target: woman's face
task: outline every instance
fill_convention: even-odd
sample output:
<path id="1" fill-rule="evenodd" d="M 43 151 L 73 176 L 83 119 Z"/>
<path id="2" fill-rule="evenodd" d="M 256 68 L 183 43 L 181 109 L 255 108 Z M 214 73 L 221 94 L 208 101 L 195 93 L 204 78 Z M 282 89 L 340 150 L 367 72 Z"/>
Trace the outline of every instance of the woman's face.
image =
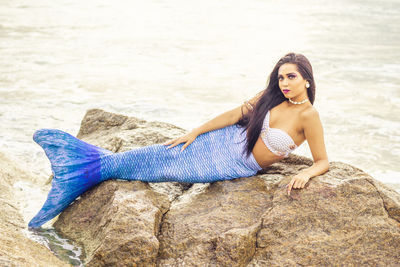
<path id="1" fill-rule="evenodd" d="M 307 98 L 307 90 L 305 86 L 307 82 L 298 71 L 296 65 L 291 63 L 285 63 L 280 67 L 278 71 L 278 75 L 279 87 L 282 92 L 286 98 L 292 98 L 290 99 L 298 98 L 301 100 Z"/>

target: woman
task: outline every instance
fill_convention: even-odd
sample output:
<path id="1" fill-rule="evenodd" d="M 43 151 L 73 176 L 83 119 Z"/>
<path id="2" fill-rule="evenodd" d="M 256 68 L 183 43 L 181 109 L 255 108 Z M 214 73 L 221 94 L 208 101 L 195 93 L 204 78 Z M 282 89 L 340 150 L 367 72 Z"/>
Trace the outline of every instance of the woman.
<path id="1" fill-rule="evenodd" d="M 54 176 L 51 189 L 45 203 L 40 211 L 29 223 L 29 227 L 38 227 L 54 217 L 64 209 L 81 194 L 102 181 L 113 178 L 151 182 L 161 182 L 172 181 L 196 183 L 211 182 L 255 175 L 258 171 L 286 157 L 307 139 L 315 163 L 293 177 L 287 187 L 287 192 L 289 196 L 292 188 L 303 188 L 310 178 L 326 172 L 329 167 L 324 141 L 322 125 L 317 112 L 312 105 L 315 95 L 315 86 L 312 69 L 308 60 L 301 54 L 289 53 L 279 60 L 270 75 L 267 88 L 242 105 L 220 115 L 183 136 L 163 144 L 152 145 L 116 154 L 109 151 L 86 143 L 62 131 L 50 129 L 43 129 L 35 132 L 34 139 L 45 151 L 51 162 Z"/>

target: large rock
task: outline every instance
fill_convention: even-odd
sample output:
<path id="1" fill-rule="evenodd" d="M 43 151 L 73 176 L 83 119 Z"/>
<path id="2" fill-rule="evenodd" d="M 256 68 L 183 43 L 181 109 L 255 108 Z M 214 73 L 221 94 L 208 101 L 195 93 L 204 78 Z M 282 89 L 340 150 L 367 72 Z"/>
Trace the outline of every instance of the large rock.
<path id="1" fill-rule="evenodd" d="M 0 241 L 0 266 L 70 266 L 70 265 L 60 261 L 52 252 L 42 245 L 28 238 L 25 233 L 26 227 L 26 223 L 21 216 L 18 203 L 19 199 L 16 198 L 15 189 L 13 186 L 15 182 L 23 180 L 28 181 L 33 181 L 32 177 L 24 171 L 14 162 L 6 157 L 4 154 L 0 153 Z"/>
<path id="2" fill-rule="evenodd" d="M 84 194 L 59 216 L 54 226 L 60 233 L 81 245 L 86 256 L 85 260 L 86 266 L 132 266 L 136 265 L 151 266 L 156 264 L 159 247 L 158 236 L 163 215 L 168 211 L 171 201 L 183 192 L 187 186 L 176 183 L 149 184 L 138 181 L 114 181 L 105 182 Z M 154 122 L 150 123 L 137 119 L 96 110 L 89 110 L 82 122 L 78 137 L 88 142 L 115 152 L 121 152 L 136 147 L 164 141 L 170 136 L 177 136 L 185 131 L 170 124 Z"/>
<path id="3" fill-rule="evenodd" d="M 174 203 L 164 219 L 159 238 L 161 242 L 159 265 L 180 266 L 184 265 L 195 266 L 199 265 L 204 266 L 245 266 L 252 258 L 256 250 L 256 236 L 262 226 L 261 215 L 271 208 L 271 198 L 274 192 L 262 178 L 255 177 L 244 179 L 235 179 L 231 181 L 216 182 L 209 185 L 196 185 L 190 189 Z"/>
<path id="4" fill-rule="evenodd" d="M 281 162 L 271 166 L 255 177 L 243 178 L 206 184 L 186 184 L 170 183 L 148 184 L 136 181 L 108 181 L 87 192 L 60 215 L 55 227 L 67 237 L 81 244 L 85 249 L 87 266 L 280 266 L 305 265 L 310 266 L 339 265 L 384 265 L 395 266 L 400 264 L 400 195 L 360 170 L 346 164 L 334 162 L 326 174 L 311 179 L 303 190 L 293 189 L 291 196 L 287 196 L 285 187 L 293 175 L 312 164 L 312 160 L 294 155 Z M 185 132 L 181 129 L 166 123 L 150 122 L 109 113 L 99 110 L 89 110 L 83 121 L 78 137 L 93 144 L 118 152 L 140 146 L 162 142 Z"/>
<path id="5" fill-rule="evenodd" d="M 295 190 L 289 198 L 286 193 L 285 186 L 289 181 L 289 177 L 281 180 L 273 195 L 271 204 L 273 208 L 262 216 L 262 226 L 257 236 L 257 250 L 249 266 L 290 266 L 294 265 L 309 266 L 400 266 L 400 197 L 398 193 L 388 188 L 359 169 L 342 163 L 331 163 L 330 172 L 313 179 L 304 190 Z"/>
<path id="6" fill-rule="evenodd" d="M 147 184 L 137 181 L 133 182 L 123 181 L 107 181 L 83 195 L 76 203 L 60 215 L 54 226 L 63 234 L 82 245 L 85 250 L 87 266 L 132 266 L 132 264 L 147 266 L 155 265 L 159 248 L 159 242 L 157 238 L 163 214 L 168 210 L 169 204 L 168 198 L 151 190 Z"/>

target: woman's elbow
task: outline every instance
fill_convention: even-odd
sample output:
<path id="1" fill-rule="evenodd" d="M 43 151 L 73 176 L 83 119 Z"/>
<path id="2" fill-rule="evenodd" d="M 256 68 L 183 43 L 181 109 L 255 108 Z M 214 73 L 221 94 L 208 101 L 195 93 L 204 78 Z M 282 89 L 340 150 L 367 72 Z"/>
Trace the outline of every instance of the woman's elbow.
<path id="1" fill-rule="evenodd" d="M 321 159 L 317 161 L 316 160 L 314 164 L 317 166 L 321 173 L 322 174 L 328 171 L 330 166 L 328 159 Z"/>
<path id="2" fill-rule="evenodd" d="M 322 163 L 323 169 L 323 171 L 324 173 L 328 171 L 330 167 L 330 164 L 328 159 L 324 159 Z"/>
<path id="3" fill-rule="evenodd" d="M 243 106 L 241 106 L 236 108 L 230 111 L 230 117 L 229 121 L 231 125 L 232 125 L 240 121 L 244 115 L 243 110 L 242 111 Z"/>

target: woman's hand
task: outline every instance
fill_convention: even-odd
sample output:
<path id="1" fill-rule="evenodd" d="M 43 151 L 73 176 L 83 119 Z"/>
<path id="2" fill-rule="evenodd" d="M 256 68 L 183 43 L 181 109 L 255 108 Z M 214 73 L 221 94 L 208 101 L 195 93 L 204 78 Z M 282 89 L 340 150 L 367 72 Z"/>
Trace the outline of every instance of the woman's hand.
<path id="1" fill-rule="evenodd" d="M 298 173 L 300 174 L 295 175 L 287 186 L 287 192 L 289 197 L 290 195 L 291 189 L 294 188 L 304 188 L 305 184 L 309 181 L 310 177 L 309 175 L 302 173 Z"/>
<path id="2" fill-rule="evenodd" d="M 188 146 L 196 139 L 198 135 L 196 132 L 192 131 L 191 132 L 187 134 L 177 138 L 164 143 L 163 145 L 170 145 L 170 146 L 166 148 L 168 149 L 172 148 L 181 143 L 186 143 L 182 146 L 181 151 L 181 152 Z"/>

